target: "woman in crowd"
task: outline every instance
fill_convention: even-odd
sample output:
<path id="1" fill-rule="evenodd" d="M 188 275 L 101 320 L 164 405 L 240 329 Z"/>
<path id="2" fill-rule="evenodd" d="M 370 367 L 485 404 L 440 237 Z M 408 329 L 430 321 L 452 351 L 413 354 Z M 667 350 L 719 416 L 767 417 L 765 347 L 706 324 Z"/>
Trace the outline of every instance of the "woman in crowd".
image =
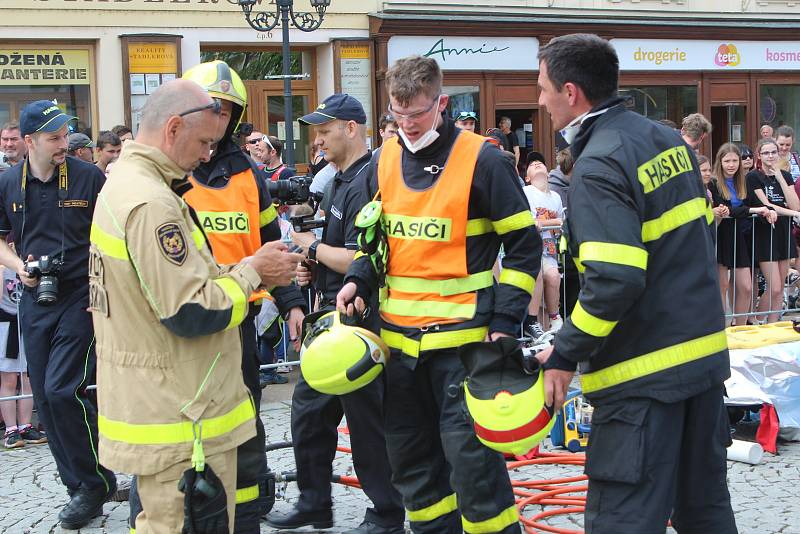
<path id="1" fill-rule="evenodd" d="M 715 215 L 723 208 L 725 212 L 717 230 L 717 256 L 721 295 L 724 307 L 731 303 L 735 315 L 749 313 L 752 301 L 752 222 L 750 216 L 754 214 L 764 217 L 767 223 L 774 224 L 777 218 L 776 213 L 763 206 L 753 208 L 744 204 L 747 198 L 747 187 L 745 176 L 743 154 L 737 145 L 730 143 L 725 143 L 718 149 L 712 174 L 713 179 L 708 186 L 711 192 Z M 745 314 L 740 317 L 734 316 L 732 324 L 749 322 Z M 733 281 L 729 278 L 733 269 Z M 749 158 L 752 162 L 752 151 Z"/>
<path id="2" fill-rule="evenodd" d="M 558 268 L 558 249 L 557 238 L 560 232 L 556 230 L 542 230 L 541 235 L 543 243 L 542 264 L 528 312 L 528 332 L 536 338 L 543 334 L 542 321 L 536 321 L 544 294 L 545 311 L 549 316 L 549 331 L 557 331 L 564 324 L 559 312 L 559 291 L 561 278 Z M 561 227 L 564 212 L 561 197 L 555 192 L 549 190 L 547 167 L 541 161 L 535 160 L 528 165 L 526 177 L 530 184 L 522 188 L 528 200 L 531 210 L 536 218 L 538 227 Z"/>
<path id="3" fill-rule="evenodd" d="M 755 254 L 761 270 L 767 282 L 767 291 L 760 297 L 757 309 L 759 312 L 774 311 L 767 316 L 767 322 L 774 322 L 778 320 L 783 303 L 783 287 L 789 268 L 789 260 L 797 256 L 795 240 L 791 233 L 791 217 L 800 215 L 800 201 L 793 187 L 794 183 L 790 173 L 780 169 L 779 151 L 775 139 L 760 139 L 757 149 L 762 165 L 761 170 L 751 170 L 746 177 L 748 192 L 747 205 L 751 207 L 766 207 L 776 212 L 779 217 L 774 224 L 763 218 L 756 219 L 754 231 L 755 235 Z"/>

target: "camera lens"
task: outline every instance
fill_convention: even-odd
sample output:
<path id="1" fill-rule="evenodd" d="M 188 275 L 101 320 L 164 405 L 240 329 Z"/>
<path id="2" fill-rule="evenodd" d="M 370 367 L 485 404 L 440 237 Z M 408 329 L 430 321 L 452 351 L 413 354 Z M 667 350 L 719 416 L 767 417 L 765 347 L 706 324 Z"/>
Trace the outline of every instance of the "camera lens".
<path id="1" fill-rule="evenodd" d="M 39 282 L 37 293 L 37 303 L 41 305 L 51 305 L 56 302 L 58 291 L 58 280 L 56 276 L 48 275 L 42 275 Z"/>

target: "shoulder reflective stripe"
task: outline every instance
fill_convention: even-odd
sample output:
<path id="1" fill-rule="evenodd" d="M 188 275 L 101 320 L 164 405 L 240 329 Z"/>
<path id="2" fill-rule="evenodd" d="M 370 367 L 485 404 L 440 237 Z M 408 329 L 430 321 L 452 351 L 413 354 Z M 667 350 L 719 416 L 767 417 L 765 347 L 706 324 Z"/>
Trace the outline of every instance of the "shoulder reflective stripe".
<path id="1" fill-rule="evenodd" d="M 536 223 L 530 210 L 526 210 L 497 221 L 493 221 L 493 226 L 496 233 L 500 235 L 524 228 L 531 226 L 535 226 Z"/>
<path id="2" fill-rule="evenodd" d="M 654 241 L 660 238 L 665 234 L 678 228 L 683 225 L 693 221 L 698 218 L 706 216 L 706 199 L 699 197 L 680 204 L 667 211 L 657 218 L 652 220 L 645 221 L 642 226 L 642 238 L 644 242 Z"/>
<path id="3" fill-rule="evenodd" d="M 604 337 L 608 336 L 617 324 L 617 321 L 610 321 L 604 320 L 586 312 L 578 300 L 575 305 L 570 318 L 575 327 L 588 334 L 597 337 Z"/>
<path id="4" fill-rule="evenodd" d="M 492 286 L 494 281 L 492 271 L 485 271 L 471 274 L 468 277 L 443 280 L 431 280 L 419 278 L 386 275 L 386 279 L 387 285 L 393 289 L 406 292 L 431 293 L 437 293 L 443 296 L 453 295 L 475 291 Z"/>
<path id="5" fill-rule="evenodd" d="M 226 329 L 230 329 L 239 325 L 245 318 L 248 308 L 248 296 L 244 293 L 239 285 L 231 277 L 222 277 L 213 280 L 228 296 L 232 302 L 231 318 Z"/>
<path id="6" fill-rule="evenodd" d="M 476 304 L 462 304 L 436 301 L 410 300 L 404 300 L 388 297 L 380 306 L 381 312 L 410 317 L 424 317 L 428 316 L 446 318 L 470 318 L 474 316 L 476 309 Z"/>
<path id="7" fill-rule="evenodd" d="M 192 229 L 191 234 L 192 238 L 198 250 L 202 250 L 205 243 L 205 237 L 201 230 L 196 226 Z"/>
<path id="8" fill-rule="evenodd" d="M 434 504 L 425 508 L 418 510 L 406 510 L 409 521 L 414 522 L 432 521 L 437 518 L 457 510 L 457 499 L 456 494 L 451 494 Z"/>
<path id="9" fill-rule="evenodd" d="M 480 218 L 478 219 L 471 219 L 467 221 L 466 234 L 468 237 L 481 235 L 493 232 L 494 231 L 494 227 L 491 221 L 487 218 Z"/>
<path id="10" fill-rule="evenodd" d="M 517 287 L 528 293 L 532 294 L 535 286 L 535 279 L 530 275 L 526 273 L 512 269 L 507 268 L 503 268 L 499 278 L 499 283 L 510 285 Z"/>
<path id="11" fill-rule="evenodd" d="M 462 526 L 466 534 L 485 534 L 499 532 L 507 527 L 516 523 L 519 521 L 519 514 L 517 510 L 516 505 L 512 505 L 496 516 L 486 520 L 477 522 L 469 521 L 462 513 Z"/>
<path id="12" fill-rule="evenodd" d="M 638 179 L 643 187 L 644 193 L 646 194 L 650 193 L 674 177 L 683 173 L 691 171 L 693 168 L 686 146 L 682 145 L 667 149 L 641 165 L 637 168 Z"/>
<path id="13" fill-rule="evenodd" d="M 135 445 L 163 445 L 185 443 L 190 443 L 194 441 L 193 422 L 188 420 L 177 423 L 155 424 L 134 424 L 111 420 L 102 415 L 98 415 L 98 429 L 100 434 L 107 439 L 114 441 Z M 252 401 L 248 398 L 226 414 L 202 420 L 202 439 L 211 439 L 225 435 L 243 424 L 253 420 L 255 416 L 255 412 Z"/>
<path id="14" fill-rule="evenodd" d="M 425 333 L 419 341 L 408 338 L 397 332 L 381 329 L 380 335 L 390 348 L 396 349 L 409 356 L 418 357 L 420 352 L 457 347 L 467 343 L 483 341 L 488 333 L 488 327 L 478 327 L 474 328 L 441 332 Z"/>
<path id="15" fill-rule="evenodd" d="M 96 245 L 102 254 L 118 259 L 129 261 L 129 256 L 126 244 L 124 240 L 113 236 L 104 231 L 97 225 L 92 222 L 90 232 L 90 242 Z"/>
<path id="16" fill-rule="evenodd" d="M 580 245 L 579 252 L 580 262 L 591 261 L 597 261 L 625 265 L 639 268 L 643 270 L 647 269 L 648 254 L 647 250 L 633 246 L 621 244 L 600 242 L 585 242 Z"/>
<path id="17" fill-rule="evenodd" d="M 241 504 L 253 501 L 257 499 L 259 495 L 259 488 L 258 484 L 251 486 L 237 489 L 235 503 L 237 504 Z"/>
<path id="18" fill-rule="evenodd" d="M 727 339 L 725 331 L 715 333 L 674 345 L 624 361 L 610 367 L 586 374 L 580 376 L 583 393 L 588 393 L 597 391 L 652 374 L 715 354 L 727 348 Z"/>
<path id="19" fill-rule="evenodd" d="M 269 224 L 277 218 L 277 211 L 274 205 L 271 204 L 268 208 L 260 212 L 260 218 L 259 220 L 261 228 Z"/>

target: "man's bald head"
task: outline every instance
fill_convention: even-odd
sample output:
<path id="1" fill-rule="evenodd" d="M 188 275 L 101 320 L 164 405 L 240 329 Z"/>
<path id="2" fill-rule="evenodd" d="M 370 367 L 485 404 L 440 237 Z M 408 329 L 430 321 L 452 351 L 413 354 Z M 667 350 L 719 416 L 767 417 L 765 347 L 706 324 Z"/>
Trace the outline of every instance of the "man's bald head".
<path id="1" fill-rule="evenodd" d="M 207 105 L 212 103 L 212 99 L 204 89 L 194 81 L 183 79 L 175 79 L 162 85 L 153 93 L 149 96 L 142 110 L 142 116 L 140 128 L 146 131 L 160 131 L 171 117 L 190 109 Z M 189 114 L 184 120 L 190 123 L 199 119 L 199 114 Z"/>
<path id="2" fill-rule="evenodd" d="M 142 110 L 142 119 L 135 143 L 156 147 L 188 174 L 201 163 L 210 160 L 211 146 L 219 140 L 220 114 L 212 109 L 203 109 L 213 103 L 212 99 L 202 87 L 190 80 L 176 79 L 163 85 L 150 95 Z"/>

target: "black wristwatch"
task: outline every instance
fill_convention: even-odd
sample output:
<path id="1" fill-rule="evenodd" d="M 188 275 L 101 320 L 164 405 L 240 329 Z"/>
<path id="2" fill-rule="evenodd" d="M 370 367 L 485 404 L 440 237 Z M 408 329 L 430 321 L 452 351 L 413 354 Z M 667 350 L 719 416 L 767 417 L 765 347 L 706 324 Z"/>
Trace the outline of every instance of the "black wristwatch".
<path id="1" fill-rule="evenodd" d="M 315 240 L 308 248 L 307 256 L 309 260 L 316 261 L 317 248 L 320 243 L 320 240 Z"/>

